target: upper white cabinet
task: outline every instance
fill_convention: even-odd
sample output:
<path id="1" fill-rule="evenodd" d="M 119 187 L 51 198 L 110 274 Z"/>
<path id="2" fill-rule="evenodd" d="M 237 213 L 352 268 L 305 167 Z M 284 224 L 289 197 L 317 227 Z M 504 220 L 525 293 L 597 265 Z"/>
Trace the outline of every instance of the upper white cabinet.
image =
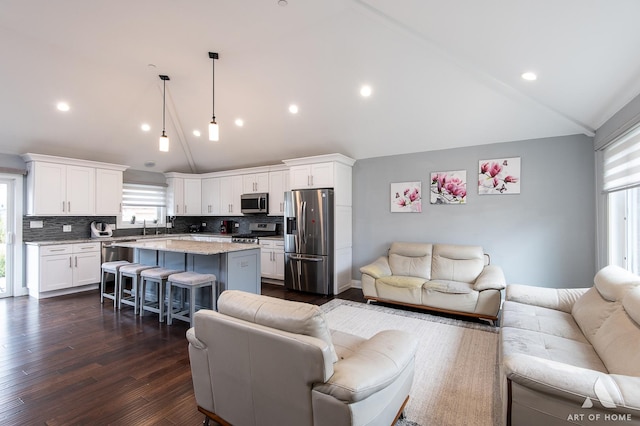
<path id="1" fill-rule="evenodd" d="M 202 215 L 220 215 L 220 192 L 221 188 L 220 184 L 221 178 L 216 177 L 202 178 Z"/>
<path id="2" fill-rule="evenodd" d="M 200 177 L 175 173 L 166 173 L 168 187 L 166 196 L 167 200 L 167 214 L 170 216 L 200 216 L 202 213 L 202 182 Z"/>
<path id="3" fill-rule="evenodd" d="M 254 193 L 269 192 L 269 172 L 263 172 L 261 173 L 247 174 L 243 175 L 243 193 Z"/>
<path id="4" fill-rule="evenodd" d="M 305 164 L 290 167 L 291 189 L 320 188 L 334 188 L 334 162 L 320 162 L 322 163 Z"/>
<path id="5" fill-rule="evenodd" d="M 122 189 L 122 172 L 128 167 L 119 165 L 34 154 L 23 154 L 23 158 L 27 165 L 27 215 L 64 215 L 87 216 L 99 214 L 118 214 Z M 98 187 L 98 170 L 112 172 L 114 176 L 105 180 L 105 176 L 101 173 L 99 179 L 100 185 Z M 108 187 L 106 199 L 97 200 L 103 189 Z M 119 182 L 119 188 L 114 186 Z"/>
<path id="6" fill-rule="evenodd" d="M 96 169 L 96 215 L 119 215 L 122 211 L 123 176 L 123 171 L 105 169 Z"/>
<path id="7" fill-rule="evenodd" d="M 220 178 L 220 215 L 241 215 L 241 196 L 243 192 L 243 175 L 236 175 L 234 176 L 227 176 Z"/>
<path id="8" fill-rule="evenodd" d="M 278 171 L 273 171 L 269 173 L 269 216 L 284 216 L 284 193 L 289 190 L 289 170 L 280 170 Z"/>

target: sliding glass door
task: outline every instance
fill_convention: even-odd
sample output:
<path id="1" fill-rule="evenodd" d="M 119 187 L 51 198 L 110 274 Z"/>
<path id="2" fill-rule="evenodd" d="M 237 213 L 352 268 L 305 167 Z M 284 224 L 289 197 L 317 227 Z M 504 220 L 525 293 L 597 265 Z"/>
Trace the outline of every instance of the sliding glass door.
<path id="1" fill-rule="evenodd" d="M 12 271 L 14 263 L 13 256 L 14 252 L 13 248 L 15 231 L 12 224 L 14 223 L 13 194 L 14 189 L 13 180 L 0 179 L 0 297 L 12 296 L 12 278 L 13 276 Z"/>

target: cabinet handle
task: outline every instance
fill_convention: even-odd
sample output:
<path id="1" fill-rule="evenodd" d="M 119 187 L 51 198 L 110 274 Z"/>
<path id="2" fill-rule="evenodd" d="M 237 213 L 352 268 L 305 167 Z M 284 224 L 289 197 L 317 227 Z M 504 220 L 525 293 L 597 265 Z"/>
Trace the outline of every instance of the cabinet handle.
<path id="1" fill-rule="evenodd" d="M 66 206 L 64 201 L 62 201 L 62 211 L 63 213 L 66 212 L 65 208 Z"/>
<path id="2" fill-rule="evenodd" d="M 187 206 L 185 203 L 184 210 L 184 214 L 187 214 Z"/>
<path id="3" fill-rule="evenodd" d="M 179 213 L 179 206 L 180 205 L 176 204 L 176 213 Z"/>
<path id="4" fill-rule="evenodd" d="M 66 250 L 63 248 L 61 249 L 52 249 L 49 251 L 54 252 L 58 252 Z"/>
<path id="5" fill-rule="evenodd" d="M 311 186 L 314 186 L 314 176 L 312 175 L 310 176 L 311 180 Z"/>
<path id="6" fill-rule="evenodd" d="M 69 267 L 72 268 L 72 258 L 70 255 L 69 260 Z"/>
<path id="7" fill-rule="evenodd" d="M 120 205 L 119 210 L 121 214 L 122 212 L 122 203 L 120 203 Z"/>
<path id="8" fill-rule="evenodd" d="M 79 257 L 75 256 L 75 267 L 79 266 L 78 265 L 78 258 Z"/>
<path id="9" fill-rule="evenodd" d="M 71 213 L 70 201 L 68 201 L 68 212 Z"/>

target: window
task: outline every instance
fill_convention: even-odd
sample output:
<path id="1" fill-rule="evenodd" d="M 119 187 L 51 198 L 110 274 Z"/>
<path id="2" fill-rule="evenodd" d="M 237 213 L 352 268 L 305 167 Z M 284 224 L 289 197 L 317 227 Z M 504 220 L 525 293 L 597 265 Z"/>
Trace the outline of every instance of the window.
<path id="1" fill-rule="evenodd" d="M 616 140 L 610 145 L 604 149 L 603 176 L 603 189 L 606 195 L 607 205 L 607 249 L 608 263 L 620 266 L 636 274 L 640 274 L 640 127 L 637 127 Z"/>
<path id="2" fill-rule="evenodd" d="M 165 199 L 165 187 L 156 185 L 151 185 L 123 183 L 123 194 L 122 213 L 118 219 L 117 228 L 130 228 L 148 226 L 165 225 L 166 214 Z"/>

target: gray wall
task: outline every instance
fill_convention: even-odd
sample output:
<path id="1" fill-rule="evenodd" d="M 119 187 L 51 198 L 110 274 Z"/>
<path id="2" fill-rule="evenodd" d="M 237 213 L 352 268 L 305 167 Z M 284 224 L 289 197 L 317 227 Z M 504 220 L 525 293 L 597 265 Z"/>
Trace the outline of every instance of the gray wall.
<path id="1" fill-rule="evenodd" d="M 403 155 L 358 160 L 354 167 L 354 214 L 353 279 L 360 279 L 359 268 L 386 253 L 390 242 L 397 241 L 429 242 L 480 245 L 491 255 L 492 263 L 503 268 L 508 283 L 521 283 L 549 287 L 587 287 L 592 285 L 595 272 L 595 208 L 593 139 L 583 135 L 569 136 L 504 143 Z M 477 185 L 478 161 L 483 159 L 521 157 L 521 195 L 478 195 Z M 467 170 L 467 203 L 463 205 L 430 205 L 429 200 L 430 172 Z M 422 181 L 423 200 L 421 213 L 390 213 L 390 182 Z"/>

